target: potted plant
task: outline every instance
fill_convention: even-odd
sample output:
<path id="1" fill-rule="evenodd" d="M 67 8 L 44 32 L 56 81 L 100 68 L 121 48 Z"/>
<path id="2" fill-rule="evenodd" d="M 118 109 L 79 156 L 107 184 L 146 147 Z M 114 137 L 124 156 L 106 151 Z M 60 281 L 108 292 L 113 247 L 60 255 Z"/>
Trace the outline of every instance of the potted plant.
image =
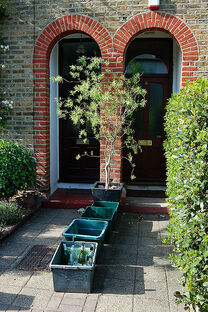
<path id="1" fill-rule="evenodd" d="M 134 111 L 145 105 L 145 91 L 139 84 L 140 77 L 138 73 L 128 78 L 123 75 L 117 75 L 112 71 L 108 70 L 108 64 L 99 57 L 88 58 L 82 55 L 78 60 L 76 65 L 70 66 L 70 73 L 71 77 L 76 83 L 74 89 L 69 91 L 69 95 L 67 99 L 59 99 L 57 113 L 60 118 L 70 118 L 75 125 L 80 127 L 79 137 L 83 142 L 87 142 L 87 138 L 89 126 L 90 126 L 95 138 L 100 141 L 102 162 L 104 163 L 105 178 L 105 182 L 96 182 L 92 191 L 95 196 L 95 200 L 108 200 L 115 201 L 115 198 L 111 199 L 107 194 L 118 187 L 118 184 L 113 182 L 112 175 L 112 165 L 116 158 L 116 154 L 121 151 L 125 146 L 129 151 L 126 158 L 132 168 L 131 179 L 135 179 L 134 172 L 133 154 L 138 153 L 139 145 L 134 138 L 134 129 L 132 128 L 133 116 Z M 82 155 L 77 155 L 77 160 L 81 157 L 99 157 L 94 155 L 92 150 L 90 154 L 86 152 Z M 100 190 L 105 197 L 102 199 L 94 193 L 96 189 Z M 61 83 L 64 81 L 63 77 L 58 76 L 52 80 Z M 119 187 L 119 194 L 121 194 L 122 183 Z"/>

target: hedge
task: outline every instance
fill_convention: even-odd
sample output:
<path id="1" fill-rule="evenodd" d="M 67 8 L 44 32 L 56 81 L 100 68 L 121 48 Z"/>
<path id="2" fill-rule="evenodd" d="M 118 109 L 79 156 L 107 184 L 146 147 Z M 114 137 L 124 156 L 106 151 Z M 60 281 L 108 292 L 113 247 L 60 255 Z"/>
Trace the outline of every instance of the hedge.
<path id="1" fill-rule="evenodd" d="M 181 281 L 184 291 L 175 293 L 178 302 L 183 302 L 187 311 L 191 306 L 195 311 L 208 312 L 208 202 L 208 80 L 202 78 L 197 80 L 192 84 L 188 83 L 178 94 L 174 94 L 169 101 L 165 118 L 165 130 L 167 135 L 167 139 L 164 145 L 167 162 L 167 194 L 170 205 L 170 223 L 168 229 L 168 241 L 172 243 L 174 247 L 175 254 L 170 256 L 172 264 L 182 272 Z"/>

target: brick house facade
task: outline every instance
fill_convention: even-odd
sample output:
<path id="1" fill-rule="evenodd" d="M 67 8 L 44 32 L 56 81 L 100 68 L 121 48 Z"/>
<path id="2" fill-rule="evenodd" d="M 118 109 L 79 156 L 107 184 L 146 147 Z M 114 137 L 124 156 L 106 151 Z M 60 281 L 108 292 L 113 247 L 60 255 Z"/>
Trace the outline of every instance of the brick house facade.
<path id="1" fill-rule="evenodd" d="M 128 48 L 135 39 L 148 39 L 151 45 L 143 55 L 151 55 L 150 47 L 154 45 L 155 40 L 162 38 L 171 39 L 173 54 L 171 58 L 171 92 L 176 92 L 186 84 L 186 80 L 192 81 L 199 77 L 208 75 L 208 55 L 207 51 L 208 43 L 208 0 L 160 0 L 160 6 L 158 10 L 152 11 L 148 9 L 148 0 L 133 0 L 129 1 L 111 0 L 104 1 L 100 0 L 78 0 L 74 1 L 64 0 L 55 1 L 49 0 L 21 0 L 17 1 L 11 0 L 10 16 L 4 28 L 3 33 L 5 44 L 10 45 L 10 50 L 5 57 L 6 70 L 3 76 L 3 83 L 7 87 L 10 96 L 14 103 L 14 109 L 7 128 L 16 137 L 23 140 L 25 144 L 33 147 L 37 161 L 37 170 L 46 190 L 55 191 L 59 178 L 59 127 L 53 103 L 54 97 L 59 95 L 58 87 L 50 83 L 50 77 L 58 73 L 60 61 L 57 48 L 62 40 L 70 38 L 89 38 L 97 43 L 102 57 L 109 62 L 109 67 L 113 68 L 116 73 L 124 73 L 126 64 L 125 60 L 128 54 Z M 118 149 L 113 169 L 114 181 L 122 181 L 122 154 Z M 100 162 L 100 178 L 103 179 L 102 156 Z"/>

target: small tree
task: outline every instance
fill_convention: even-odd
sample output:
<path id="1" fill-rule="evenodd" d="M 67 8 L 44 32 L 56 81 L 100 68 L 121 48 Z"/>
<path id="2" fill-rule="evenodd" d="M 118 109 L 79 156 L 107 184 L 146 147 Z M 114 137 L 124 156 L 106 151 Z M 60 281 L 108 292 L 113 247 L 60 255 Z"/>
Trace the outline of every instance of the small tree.
<path id="1" fill-rule="evenodd" d="M 88 58 L 83 56 L 78 59 L 77 65 L 70 66 L 70 75 L 76 82 L 74 89 L 70 91 L 67 99 L 59 99 L 57 113 L 60 118 L 70 118 L 75 125 L 80 126 L 79 138 L 86 142 L 87 138 L 87 125 L 90 124 L 92 132 L 97 140 L 99 140 L 104 147 L 105 171 L 105 188 L 108 189 L 111 181 L 111 170 L 113 158 L 117 149 L 127 148 L 129 152 L 126 158 L 130 163 L 132 167 L 131 179 L 134 179 L 133 171 L 135 166 L 132 153 L 138 153 L 139 144 L 134 140 L 134 131 L 132 127 L 133 117 L 133 112 L 140 107 L 144 107 L 145 103 L 145 93 L 147 92 L 140 87 L 139 82 L 140 78 L 138 74 L 128 78 L 123 75 L 117 77 L 113 72 L 109 71 L 111 77 L 108 81 L 104 81 L 105 75 L 101 71 L 101 66 L 106 70 L 107 63 L 98 57 Z M 83 156 L 90 156 L 95 157 L 92 152 L 88 155 L 86 151 L 83 155 L 77 155 L 77 159 Z M 63 78 L 59 76 L 53 80 L 60 83 L 63 82 Z"/>

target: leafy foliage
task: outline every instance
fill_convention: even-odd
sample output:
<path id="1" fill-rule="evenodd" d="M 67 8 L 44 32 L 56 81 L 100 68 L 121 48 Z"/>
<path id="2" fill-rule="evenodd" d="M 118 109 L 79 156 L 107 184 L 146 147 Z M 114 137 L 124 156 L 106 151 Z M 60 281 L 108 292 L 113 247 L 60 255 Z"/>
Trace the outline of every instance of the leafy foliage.
<path id="1" fill-rule="evenodd" d="M 174 246 L 176 252 L 175 256 L 171 255 L 172 264 L 182 271 L 181 283 L 186 289 L 183 293 L 177 292 L 175 295 L 178 302 L 183 302 L 187 311 L 191 305 L 195 311 L 208 312 L 208 82 L 204 77 L 196 81 L 192 84 L 188 83 L 178 94 L 174 94 L 170 100 L 167 109 L 165 128 L 167 135 L 167 140 L 165 144 L 167 163 L 167 187 L 168 201 L 170 204 L 170 211 L 169 240 Z"/>
<path id="2" fill-rule="evenodd" d="M 31 186 L 35 183 L 36 173 L 36 167 L 34 158 L 32 156 L 31 152 L 20 144 L 9 140 L 5 140 L 1 139 L 0 142 L 0 198 L 7 198 L 15 194 L 19 190 L 25 189 Z"/>
<path id="3" fill-rule="evenodd" d="M 14 202 L 9 202 L 6 200 L 2 201 L 0 201 L 0 228 L 5 226 L 8 225 L 12 225 L 16 223 L 22 219 L 22 216 L 20 207 Z"/>
<path id="4" fill-rule="evenodd" d="M 65 100 L 60 99 L 57 113 L 60 118 L 70 118 L 75 125 L 80 127 L 79 138 L 85 142 L 87 139 L 89 123 L 95 138 L 101 142 L 104 147 L 105 172 L 106 176 L 106 188 L 109 187 L 111 172 L 111 165 L 117 151 L 125 146 L 130 151 L 127 159 L 132 165 L 132 169 L 134 168 L 132 153 L 137 153 L 139 145 L 134 138 L 134 131 L 132 128 L 132 121 L 133 113 L 138 107 L 142 107 L 146 104 L 144 99 L 146 91 L 139 86 L 139 74 L 127 79 L 124 75 L 118 76 L 111 71 L 107 71 L 106 64 L 102 59 L 97 57 L 89 58 L 83 56 L 78 59 L 77 65 L 70 66 L 70 74 L 72 78 L 76 83 L 74 89 L 69 92 L 69 97 Z M 59 76 L 53 79 L 59 83 L 63 82 L 63 78 Z M 105 81 L 107 75 L 110 77 L 108 81 Z M 92 151 L 89 156 L 94 156 Z M 77 159 L 82 156 L 78 154 Z M 132 180 L 134 178 L 132 170 Z M 84 156 L 89 155 L 85 152 Z M 100 71 L 102 66 L 103 72 Z"/>

